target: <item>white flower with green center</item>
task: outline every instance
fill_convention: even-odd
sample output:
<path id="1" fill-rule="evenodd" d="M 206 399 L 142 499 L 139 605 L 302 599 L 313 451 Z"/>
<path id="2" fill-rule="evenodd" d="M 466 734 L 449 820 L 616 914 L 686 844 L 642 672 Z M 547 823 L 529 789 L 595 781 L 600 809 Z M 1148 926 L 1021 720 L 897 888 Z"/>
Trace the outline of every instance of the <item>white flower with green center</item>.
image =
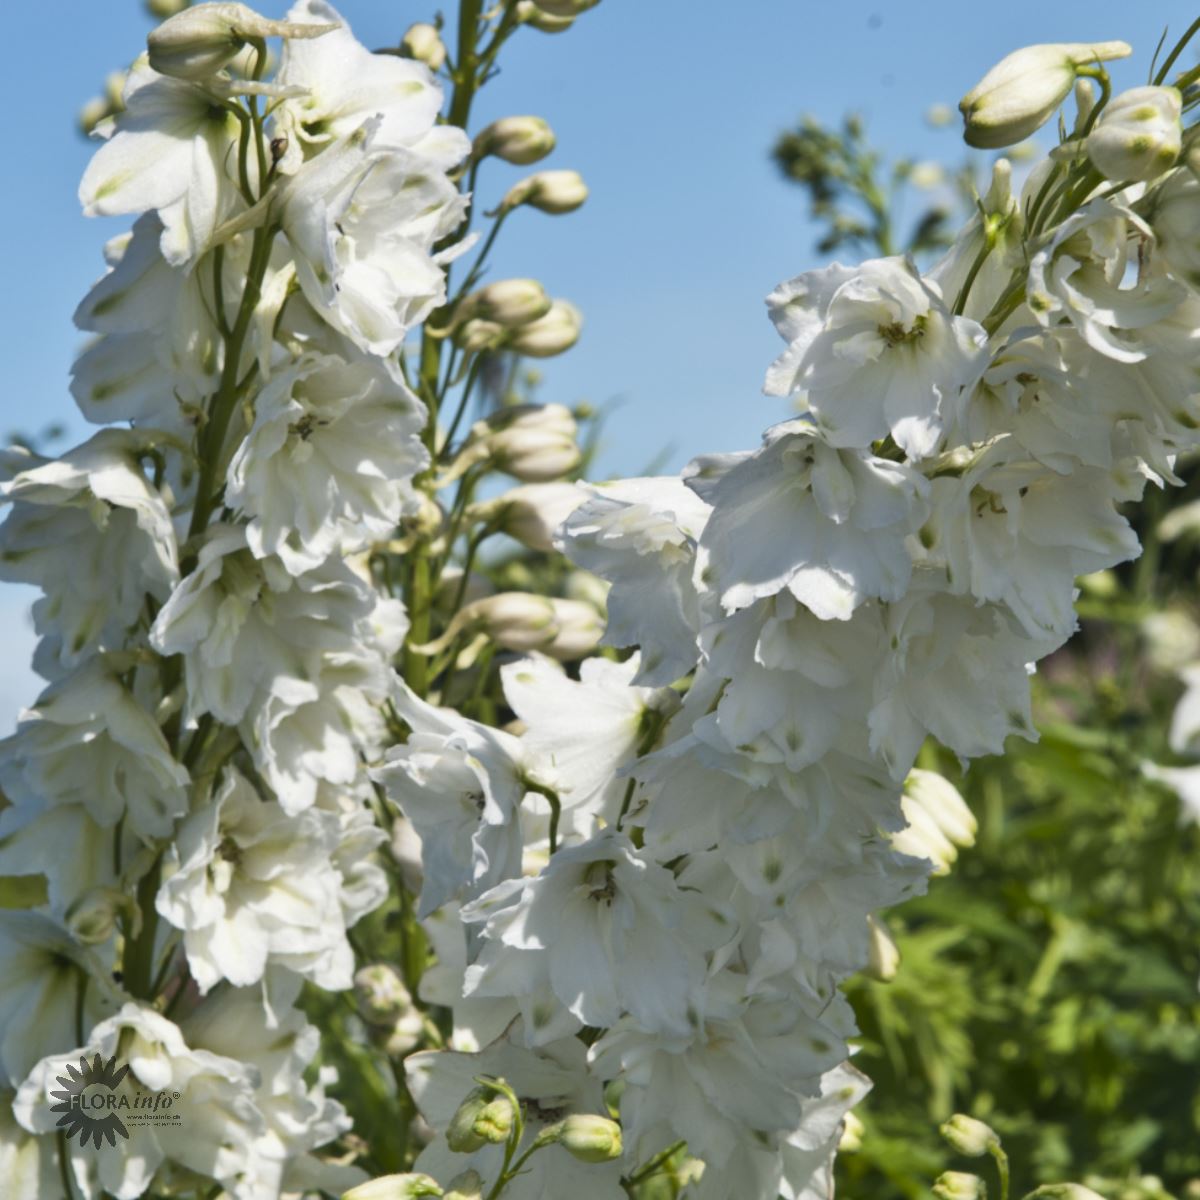
<path id="1" fill-rule="evenodd" d="M 369 540 L 388 537 L 413 499 L 411 479 L 428 464 L 428 455 L 418 437 L 426 417 L 424 407 L 410 391 L 372 363 L 313 356 L 275 374 L 254 400 L 254 422 L 229 465 L 225 502 L 250 518 L 246 532 L 247 544 L 257 558 L 276 555 L 295 575 L 316 569 L 335 551 L 353 551 Z"/>
<path id="2" fill-rule="evenodd" d="M 934 282 L 922 278 L 911 261 L 901 258 L 873 259 L 853 269 L 837 265 L 804 274 L 782 285 L 767 299 L 771 317 L 789 347 L 768 372 L 766 390 L 771 396 L 798 393 L 829 445 L 864 449 L 890 435 L 912 461 L 934 454 L 960 423 L 972 388 L 987 362 L 985 330 L 975 320 L 951 314 Z"/>

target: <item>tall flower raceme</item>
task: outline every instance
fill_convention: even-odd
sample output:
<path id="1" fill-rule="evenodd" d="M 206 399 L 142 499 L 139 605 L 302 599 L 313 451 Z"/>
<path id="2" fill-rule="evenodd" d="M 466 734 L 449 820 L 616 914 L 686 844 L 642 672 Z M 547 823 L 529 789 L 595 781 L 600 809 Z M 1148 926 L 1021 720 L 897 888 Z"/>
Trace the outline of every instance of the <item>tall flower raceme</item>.
<path id="1" fill-rule="evenodd" d="M 855 1023 L 837 985 L 855 970 L 896 971 L 879 911 L 920 890 L 974 834 L 969 814 L 949 783 L 912 765 L 931 734 L 965 760 L 1031 735 L 1027 670 L 1072 634 L 1075 576 L 1132 558 L 1139 547 L 1116 506 L 1172 479 L 1174 456 L 1197 443 L 1196 205 L 1190 128 L 1195 71 L 1168 81 L 1178 46 L 1150 87 L 1111 100 L 1102 61 L 1128 52 L 1123 43 L 1037 47 L 1009 57 L 963 102 L 970 141 L 1000 147 L 1038 127 L 1077 84 L 1076 126 L 1014 197 L 1006 163 L 946 259 L 926 276 L 898 257 L 806 273 L 772 292 L 768 309 L 787 346 L 766 380 L 799 414 L 771 428 L 758 451 L 698 458 L 681 476 L 580 486 L 576 415 L 559 405 L 506 404 L 465 419 L 505 363 L 564 351 L 579 336 L 579 313 L 531 280 L 481 278 L 496 232 L 522 208 L 565 214 L 587 194 L 574 171 L 543 170 L 507 188 L 473 264 L 451 289 L 452 262 L 471 249 L 469 200 L 486 159 L 530 166 L 555 144 L 539 117 L 507 117 L 467 138 L 472 101 L 515 29 L 565 30 L 594 0 L 463 1 L 451 54 L 434 26 L 413 26 L 397 56 L 368 54 L 324 0 L 301 0 L 281 22 L 225 2 L 190 7 L 155 31 L 81 187 L 87 211 L 137 217 L 77 315 L 95 339 L 76 363 L 73 391 L 86 417 L 109 427 L 58 460 L 7 454 L 0 559 L 5 577 L 39 585 L 37 666 L 49 685 L 0 749 L 0 870 L 47 877 L 47 904 L 3 918 L 0 1069 L 14 1119 L 0 1124 L 0 1159 L 28 1196 L 300 1196 L 637 1197 L 662 1186 L 693 1200 L 826 1196 L 846 1114 L 870 1085 L 847 1061 Z M 181 1122 L 72 1127 L 72 1080 L 112 1059 L 111 1096 L 176 1100 Z M 505 533 L 546 562 L 556 538 L 581 572 L 477 569 L 484 542 Z M 358 1015 L 347 1025 L 320 997 L 352 987 Z M 359 1141 L 349 1140 L 351 1091 L 331 1062 L 357 1073 Z M 611 649 L 596 655 L 603 587 Z M 284 39 L 270 79 L 266 38 Z M 519 486 L 484 495 L 495 473 Z"/>

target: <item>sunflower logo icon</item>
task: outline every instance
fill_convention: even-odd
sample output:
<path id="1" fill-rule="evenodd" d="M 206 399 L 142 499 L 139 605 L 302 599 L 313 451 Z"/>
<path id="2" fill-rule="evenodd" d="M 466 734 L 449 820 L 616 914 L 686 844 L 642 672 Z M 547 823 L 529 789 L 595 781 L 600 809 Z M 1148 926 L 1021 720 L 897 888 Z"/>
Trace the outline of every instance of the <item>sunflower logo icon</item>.
<path id="1" fill-rule="evenodd" d="M 58 1127 L 63 1128 L 68 1139 L 78 1134 L 81 1146 L 86 1146 L 91 1139 L 98 1150 L 103 1140 L 115 1147 L 118 1136 L 129 1139 L 128 1130 L 117 1114 L 120 1099 L 117 1090 L 129 1071 L 128 1065 L 117 1066 L 116 1055 L 105 1061 L 98 1052 L 90 1064 L 84 1055 L 79 1060 L 78 1070 L 71 1062 L 65 1066 L 66 1075 L 55 1076 L 62 1089 L 50 1091 L 50 1096 L 59 1102 L 51 1107 L 51 1111 L 62 1114 L 57 1122 Z"/>

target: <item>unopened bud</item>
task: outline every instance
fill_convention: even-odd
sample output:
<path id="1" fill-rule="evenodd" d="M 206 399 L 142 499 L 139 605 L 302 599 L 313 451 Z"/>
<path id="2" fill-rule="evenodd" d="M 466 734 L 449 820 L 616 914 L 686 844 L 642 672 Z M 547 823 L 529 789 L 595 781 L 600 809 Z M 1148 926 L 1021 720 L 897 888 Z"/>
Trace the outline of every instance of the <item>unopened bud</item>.
<path id="1" fill-rule="evenodd" d="M 1076 1183 L 1060 1183 L 1039 1186 L 1024 1199 L 1027 1200 L 1089 1200 L 1104 1200 L 1099 1194 L 1091 1189 Z"/>
<path id="2" fill-rule="evenodd" d="M 955 1151 L 968 1157 L 978 1157 L 988 1153 L 1000 1146 L 1000 1139 L 993 1129 L 985 1123 L 964 1114 L 956 1114 L 940 1126 L 940 1133 Z"/>
<path id="3" fill-rule="evenodd" d="M 85 892 L 73 902 L 66 912 L 66 924 L 77 940 L 85 944 L 97 945 L 108 941 L 115 933 L 120 915 L 130 910 L 132 902 L 126 894 L 116 889 L 104 887 L 94 887 Z"/>
<path id="4" fill-rule="evenodd" d="M 574 16 L 556 16 L 546 11 L 531 0 L 519 0 L 516 11 L 518 21 L 543 32 L 552 33 L 562 32 L 570 28 L 574 20 Z"/>
<path id="5" fill-rule="evenodd" d="M 941 832 L 954 844 L 961 847 L 973 847 L 978 826 L 975 817 L 954 785 L 936 772 L 914 768 L 906 779 L 904 789 L 906 796 L 925 810 Z"/>
<path id="6" fill-rule="evenodd" d="M 145 0 L 145 7 L 148 14 L 152 17 L 160 21 L 174 15 L 189 6 L 190 0 Z"/>
<path id="7" fill-rule="evenodd" d="M 513 537 L 532 549 L 550 553 L 554 549 L 553 538 L 556 531 L 586 497 L 575 483 L 549 482 L 519 486 L 494 499 L 473 505 L 468 509 L 467 518 L 476 523 L 490 522 L 494 528 Z"/>
<path id="8" fill-rule="evenodd" d="M 444 1200 L 483 1200 L 484 1184 L 482 1177 L 473 1169 L 464 1172 L 452 1179 L 444 1196 Z"/>
<path id="9" fill-rule="evenodd" d="M 895 978 L 900 964 L 900 952 L 884 921 L 870 913 L 867 917 L 869 933 L 867 974 L 876 981 L 886 983 Z"/>
<path id="10" fill-rule="evenodd" d="M 608 1118 L 591 1114 L 571 1114 L 563 1120 L 543 1130 L 536 1140 L 543 1145 L 554 1143 L 559 1144 L 578 1160 L 587 1163 L 599 1163 L 619 1158 L 623 1152 L 621 1130 L 618 1123 Z"/>
<path id="11" fill-rule="evenodd" d="M 454 337 L 455 343 L 469 355 L 497 349 L 505 342 L 507 331 L 504 327 L 496 322 L 479 318 L 471 318 L 462 324 L 456 331 Z"/>
<path id="12" fill-rule="evenodd" d="M 942 1173 L 935 1181 L 932 1187 L 933 1194 L 941 1200 L 983 1200 L 986 1196 L 986 1186 L 981 1178 L 967 1172 L 947 1171 Z"/>
<path id="13" fill-rule="evenodd" d="M 538 319 L 518 328 L 508 340 L 508 348 L 529 357 L 542 358 L 555 356 L 569 350 L 579 339 L 583 322 L 582 315 L 575 306 L 564 300 L 555 299 L 548 312 Z"/>
<path id="14" fill-rule="evenodd" d="M 503 422 L 503 427 L 487 432 L 486 439 L 491 459 L 499 469 L 526 483 L 547 482 L 560 479 L 576 468 L 582 460 L 582 454 L 576 442 L 577 425 L 570 411 L 561 404 L 506 409 L 493 420 Z"/>
<path id="15" fill-rule="evenodd" d="M 850 1153 L 860 1150 L 866 1130 L 863 1121 L 851 1110 L 843 1119 L 843 1127 L 837 1148 L 840 1153 Z"/>
<path id="16" fill-rule="evenodd" d="M 444 1193 L 437 1181 L 425 1174 L 415 1173 L 406 1173 L 384 1176 L 353 1187 L 342 1195 L 342 1200 L 410 1200 L 421 1197 L 442 1197 Z"/>
<path id="17" fill-rule="evenodd" d="M 445 62 L 447 51 L 436 27 L 427 23 L 419 22 L 410 26 L 403 36 L 400 45 L 401 51 L 406 57 L 422 62 L 434 72 L 438 71 Z"/>
<path id="18" fill-rule="evenodd" d="M 502 592 L 475 602 L 463 608 L 459 614 L 464 624 L 480 625 L 494 643 L 504 649 L 522 652 L 543 648 L 553 640 L 558 630 L 553 606 L 549 598 L 531 593 L 515 592 Z"/>
<path id="19" fill-rule="evenodd" d="M 1180 154 L 1182 143 L 1182 94 L 1174 87 L 1146 86 L 1131 89 L 1117 96 L 1104 111 L 1099 121 L 1086 140 L 1087 153 L 1093 165 L 1107 178 L 1114 181 L 1147 180 L 1157 177 L 1172 166 Z"/>
<path id="20" fill-rule="evenodd" d="M 118 70 L 109 73 L 105 79 L 103 98 L 107 101 L 110 113 L 119 113 L 125 109 L 124 96 L 125 88 L 128 82 L 129 74 L 128 70 Z"/>
<path id="21" fill-rule="evenodd" d="M 412 999 L 398 971 L 389 964 L 378 963 L 363 967 L 354 975 L 354 988 L 359 1013 L 367 1023 L 382 1025 L 394 1021 L 412 1008 Z"/>
<path id="22" fill-rule="evenodd" d="M 464 298 L 457 315 L 461 319 L 480 318 L 508 328 L 524 325 L 545 315 L 551 307 L 551 300 L 540 283 L 535 280 L 518 278 L 496 281 Z"/>
<path id="23" fill-rule="evenodd" d="M 552 598 L 550 602 L 552 606 L 556 631 L 552 640 L 542 647 L 542 652 L 561 661 L 572 661 L 588 656 L 599 644 L 605 629 L 604 621 L 591 604 L 568 599 Z"/>
<path id="24" fill-rule="evenodd" d="M 515 165 L 530 165 L 546 157 L 555 148 L 556 138 L 548 123 L 542 118 L 534 116 L 513 116 L 499 119 L 486 127 L 474 139 L 473 154 L 476 159 L 493 156 Z"/>
<path id="25" fill-rule="evenodd" d="M 1000 61 L 959 103 L 965 125 L 965 139 L 970 146 L 986 149 L 1010 146 L 1028 137 L 1045 123 L 1072 90 L 1079 67 L 1128 56 L 1131 52 L 1130 46 L 1120 40 L 1098 43 L 1040 44 L 1017 50 Z"/>
<path id="26" fill-rule="evenodd" d="M 447 1143 L 452 1151 L 459 1153 L 471 1153 L 487 1144 L 498 1144 L 506 1141 L 511 1131 L 514 1118 L 513 1107 L 509 1098 L 478 1086 L 466 1098 L 455 1112 L 446 1133 Z"/>
<path id="27" fill-rule="evenodd" d="M 588 195 L 588 189 L 580 174 L 573 170 L 560 169 L 538 172 L 514 184 L 501 201 L 500 212 L 507 212 L 519 206 L 525 205 L 551 215 L 559 215 L 571 212 L 582 206 Z"/>
<path id="28" fill-rule="evenodd" d="M 111 114 L 111 106 L 106 98 L 97 96 L 85 103 L 80 110 L 78 116 L 78 123 L 81 131 L 86 135 L 90 135 L 99 123 Z"/>
<path id="29" fill-rule="evenodd" d="M 230 63 L 248 42 L 278 36 L 297 39 L 318 37 L 337 28 L 336 24 L 297 23 L 267 19 L 242 4 L 213 2 L 196 5 L 171 16 L 148 36 L 149 61 L 152 68 L 162 74 L 193 80 L 209 77 Z"/>
<path id="30" fill-rule="evenodd" d="M 567 576 L 563 590 L 567 597 L 588 604 L 601 615 L 606 614 L 608 593 L 611 587 L 609 582 L 586 570 L 576 569 Z"/>

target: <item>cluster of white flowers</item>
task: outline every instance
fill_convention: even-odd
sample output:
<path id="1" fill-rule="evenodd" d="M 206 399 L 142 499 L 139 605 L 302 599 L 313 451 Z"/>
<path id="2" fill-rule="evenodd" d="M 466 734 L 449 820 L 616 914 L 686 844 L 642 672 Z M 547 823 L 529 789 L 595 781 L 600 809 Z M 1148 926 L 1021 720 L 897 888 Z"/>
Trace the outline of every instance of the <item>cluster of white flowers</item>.
<path id="1" fill-rule="evenodd" d="M 404 381 L 394 353 L 410 329 L 445 298 L 445 275 L 435 245 L 461 223 L 467 201 L 447 175 L 471 149 L 464 132 L 438 123 L 443 91 L 422 62 L 368 52 L 325 0 L 298 0 L 285 21 L 266 20 L 239 4 L 203 4 L 165 22 L 127 79 L 123 112 L 97 130 L 103 140 L 80 185 L 86 213 L 136 215 L 132 231 L 107 245 L 108 271 L 78 307 L 77 324 L 94 337 L 75 364 L 72 390 L 86 418 L 109 427 L 55 461 L 10 452 L 2 490 L 11 507 L 0 532 L 2 577 L 39 586 L 37 668 L 50 684 L 0 749 L 4 794 L 0 870 L 48 878 L 46 910 L 5 916 L 0 927 L 0 1010 L 8 1013 L 0 1078 L 15 1106 L 0 1135 L 5 1195 L 133 1198 L 149 1189 L 264 1200 L 310 1188 L 338 1192 L 365 1178 L 357 1168 L 318 1163 L 309 1153 L 347 1131 L 346 1111 L 325 1095 L 329 1071 L 311 1072 L 319 1035 L 295 1005 L 304 980 L 326 989 L 351 988 L 356 968 L 347 930 L 388 895 L 366 764 L 382 754 L 393 658 L 408 628 L 402 604 L 377 592 L 355 558 L 415 506 L 412 478 L 428 467 L 424 407 Z M 55 1089 L 67 1063 L 98 1054 L 128 1063 L 127 1088 L 176 1091 L 179 1127 L 125 1120 L 129 1140 L 55 1142 Z M 272 79 L 264 38 L 284 39 Z"/>
<path id="2" fill-rule="evenodd" d="M 474 139 L 440 117 L 443 47 L 433 26 L 413 26 L 400 56 L 368 53 L 325 0 L 300 0 L 282 22 L 225 2 L 187 8 L 153 33 L 80 188 L 87 213 L 137 215 L 76 317 L 95 338 L 75 364 L 73 392 L 87 418 L 109 427 L 57 460 L 6 454 L 0 577 L 39 585 L 37 667 L 49 685 L 0 750 L 0 873 L 47 877 L 42 910 L 0 915 L 0 1079 L 15 1119 L 0 1121 L 0 1167 L 26 1197 L 180 1195 L 275 1200 L 279 1195 L 624 1200 L 660 1172 L 689 1200 L 815 1200 L 826 1195 L 846 1115 L 870 1085 L 848 1062 L 856 1025 L 838 985 L 853 971 L 895 972 L 895 954 L 875 913 L 921 890 L 973 836 L 972 817 L 950 783 L 913 765 L 927 736 L 968 760 L 1033 733 L 1027 674 L 1074 631 L 1074 578 L 1133 558 L 1139 544 L 1118 506 L 1174 479 L 1174 456 L 1200 443 L 1200 183 L 1180 159 L 1189 94 L 1160 83 L 1100 104 L 1086 82 L 1124 43 L 1035 47 L 1007 58 L 963 102 L 970 141 L 1003 147 L 1037 128 L 1077 86 L 1075 129 L 1014 195 L 1006 161 L 950 253 L 926 276 L 903 257 L 808 272 L 777 287 L 767 308 L 786 345 L 765 387 L 798 414 L 768 430 L 759 450 L 697 458 L 680 476 L 588 487 L 563 481 L 581 462 L 573 414 L 561 406 L 510 406 L 474 423 L 456 448 L 406 383 L 404 339 L 433 312 L 470 389 L 482 353 L 554 354 L 575 341 L 580 316 L 529 280 L 500 280 L 447 302 L 446 265 L 465 245 L 460 163 L 538 161 L 554 139 L 535 117 L 500 120 Z M 298 1000 L 304 985 L 357 991 L 362 1025 L 391 1058 L 425 1124 L 413 1173 L 376 1179 L 320 1151 L 351 1125 Z M 555 546 L 608 587 L 604 653 L 594 604 L 582 597 L 472 592 L 471 560 L 481 538 L 501 530 L 543 553 Z M 423 974 L 357 959 L 348 930 L 389 896 L 377 817 L 433 958 Z M 129 1071 L 111 1087 L 174 1096 L 182 1119 L 55 1139 L 79 1116 L 69 1081 L 114 1057 Z M 434 629 L 428 558 L 413 556 L 410 615 L 370 569 L 373 546 L 400 558 L 428 534 L 443 568 L 470 529 L 456 600 Z M 516 184 L 496 211 L 570 212 L 587 192 L 574 172 L 546 171 Z M 476 669 L 479 691 L 498 651 L 506 727 L 437 704 L 454 694 L 430 682 Z M 564 29 L 596 0 L 526 0 L 497 7 L 500 28 Z M 472 486 L 489 469 L 521 481 L 504 496 L 472 502 Z M 461 480 L 447 517 L 432 493 Z M 265 38 L 284 45 L 270 80 Z"/>

